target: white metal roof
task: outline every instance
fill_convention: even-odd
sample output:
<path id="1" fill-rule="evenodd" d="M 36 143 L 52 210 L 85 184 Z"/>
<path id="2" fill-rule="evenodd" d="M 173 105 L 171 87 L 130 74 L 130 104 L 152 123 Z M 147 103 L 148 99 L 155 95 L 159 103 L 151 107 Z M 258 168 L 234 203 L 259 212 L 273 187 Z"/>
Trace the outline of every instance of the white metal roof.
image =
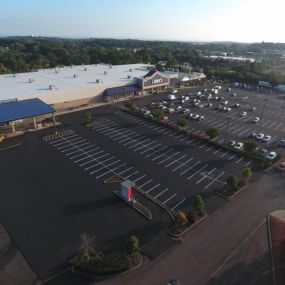
<path id="1" fill-rule="evenodd" d="M 126 85 L 132 83 L 135 78 L 144 76 L 148 71 L 147 67 L 151 66 L 150 65 L 138 63 L 140 64 L 116 65 L 110 66 L 109 64 L 87 65 L 76 66 L 59 68 L 57 73 L 55 69 L 43 69 L 35 72 L 23 73 L 19 73 L 15 75 L 11 74 L 0 75 L 0 100 L 4 100 L 14 98 L 22 99 L 39 97 L 53 91 L 62 92 L 84 88 L 89 88 L 101 86 L 117 86 Z M 49 90 L 52 85 L 53 90 Z"/>

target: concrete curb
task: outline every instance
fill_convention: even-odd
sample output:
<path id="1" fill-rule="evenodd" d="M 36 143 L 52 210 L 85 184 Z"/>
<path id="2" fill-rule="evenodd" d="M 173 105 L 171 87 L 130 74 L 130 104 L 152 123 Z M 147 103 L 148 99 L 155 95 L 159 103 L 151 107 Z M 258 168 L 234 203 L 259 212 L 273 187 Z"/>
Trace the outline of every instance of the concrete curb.
<path id="1" fill-rule="evenodd" d="M 267 217 L 267 225 L 269 238 L 270 250 L 271 261 L 272 271 L 273 285 L 276 285 L 275 272 L 275 268 L 273 258 L 272 240 L 271 233 L 270 216 L 270 213 Z"/>
<path id="2" fill-rule="evenodd" d="M 208 217 L 208 214 L 205 215 L 193 224 L 190 226 L 184 229 L 186 230 L 183 231 L 179 234 L 173 234 L 171 233 L 171 229 L 168 230 L 168 233 L 172 238 L 177 239 L 181 237 L 189 231 L 200 223 Z"/>
<path id="3" fill-rule="evenodd" d="M 238 191 L 234 193 L 230 196 L 226 196 L 222 194 L 220 194 L 217 190 L 217 194 L 216 192 L 217 196 L 218 196 L 222 198 L 227 200 L 231 200 L 232 199 L 242 191 L 248 186 L 249 186 L 250 183 L 247 183 L 247 184 L 238 190 Z"/>

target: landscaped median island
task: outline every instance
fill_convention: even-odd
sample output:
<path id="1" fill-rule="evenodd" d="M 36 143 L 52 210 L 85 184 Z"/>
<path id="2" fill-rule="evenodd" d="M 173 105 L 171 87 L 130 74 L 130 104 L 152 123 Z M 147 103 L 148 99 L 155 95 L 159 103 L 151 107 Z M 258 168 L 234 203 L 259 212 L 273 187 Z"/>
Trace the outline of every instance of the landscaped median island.
<path id="1" fill-rule="evenodd" d="M 207 215 L 204 199 L 198 194 L 196 194 L 193 198 L 193 206 L 191 210 L 187 213 L 180 211 L 176 212 L 174 216 L 175 219 L 170 227 L 168 232 L 170 236 L 175 237 L 173 238 L 178 238 L 180 237 L 208 216 Z"/>
<path id="2" fill-rule="evenodd" d="M 129 271 L 138 267 L 142 264 L 143 259 L 140 253 L 139 249 L 140 247 L 138 238 L 135 236 L 130 236 L 125 245 L 123 249 L 116 252 L 110 253 L 106 256 L 100 251 L 96 247 L 95 242 L 95 238 L 87 235 L 86 233 L 81 236 L 81 245 L 77 254 L 69 260 L 68 265 L 71 269 L 74 272 L 87 277 L 95 277 L 101 275 L 111 275 Z"/>

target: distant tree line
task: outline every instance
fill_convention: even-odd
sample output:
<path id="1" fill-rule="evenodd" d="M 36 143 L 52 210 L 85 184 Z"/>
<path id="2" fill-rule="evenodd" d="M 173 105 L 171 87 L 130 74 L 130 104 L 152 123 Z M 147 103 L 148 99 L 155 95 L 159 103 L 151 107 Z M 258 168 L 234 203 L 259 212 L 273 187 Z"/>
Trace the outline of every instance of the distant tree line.
<path id="1" fill-rule="evenodd" d="M 272 73 L 265 73 L 265 63 L 231 62 L 223 60 L 213 60 L 200 56 L 201 53 L 206 54 L 212 51 L 229 51 L 241 54 L 248 52 L 262 53 L 264 50 L 278 49 L 285 52 L 285 45 L 269 43 L 251 44 L 223 43 L 201 44 L 186 42 L 154 41 L 126 40 L 104 39 L 69 39 L 34 37 L 9 37 L 7 38 L 0 38 L 0 74 L 23 72 L 31 71 L 36 69 L 51 68 L 58 66 L 64 66 L 86 64 L 106 63 L 117 64 L 128 64 L 141 62 L 155 64 L 159 61 L 167 61 L 167 68 L 175 68 L 183 62 L 189 62 L 193 65 L 193 70 L 203 70 L 210 77 L 255 83 L 259 80 L 267 80 L 276 83 L 285 80 Z"/>

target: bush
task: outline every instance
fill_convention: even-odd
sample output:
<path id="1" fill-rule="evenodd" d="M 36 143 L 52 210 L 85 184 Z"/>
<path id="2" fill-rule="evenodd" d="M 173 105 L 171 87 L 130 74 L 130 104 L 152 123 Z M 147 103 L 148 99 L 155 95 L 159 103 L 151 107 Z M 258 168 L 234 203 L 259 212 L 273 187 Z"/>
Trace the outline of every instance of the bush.
<path id="1" fill-rule="evenodd" d="M 84 116 L 85 116 L 85 122 L 88 123 L 92 122 L 93 118 L 93 116 L 91 112 L 89 111 L 87 111 Z"/>
<path id="2" fill-rule="evenodd" d="M 194 209 L 200 214 L 198 215 L 202 215 L 205 211 L 205 203 L 202 197 L 198 194 L 197 193 L 194 197 L 193 202 Z"/>
<path id="3" fill-rule="evenodd" d="M 191 210 L 190 212 L 189 210 L 187 217 L 190 224 L 194 224 L 198 219 L 199 218 L 197 212 L 195 210 Z"/>
<path id="4" fill-rule="evenodd" d="M 212 139 L 216 138 L 219 134 L 219 129 L 215 127 L 210 127 L 206 129 L 205 132 L 208 136 Z"/>
<path id="5" fill-rule="evenodd" d="M 127 109 L 132 110 L 134 107 L 134 102 L 129 100 L 130 101 L 126 101 L 124 104 L 124 105 Z"/>
<path id="6" fill-rule="evenodd" d="M 238 181 L 236 176 L 232 175 L 233 176 L 229 176 L 227 179 L 227 183 L 231 190 L 236 190 L 237 188 L 237 183 Z"/>
<path id="7" fill-rule="evenodd" d="M 243 178 L 247 181 L 251 178 L 252 174 L 252 172 L 250 168 L 248 167 L 247 167 L 243 170 L 242 174 Z"/>
<path id="8" fill-rule="evenodd" d="M 137 237 L 133 235 L 127 240 L 126 248 L 126 252 L 131 255 L 132 254 L 133 254 L 139 251 L 139 241 Z"/>
<path id="9" fill-rule="evenodd" d="M 248 140 L 244 142 L 244 150 L 249 153 L 254 153 L 256 150 L 258 146 L 258 143 L 254 140 Z"/>
<path id="10" fill-rule="evenodd" d="M 176 221 L 181 225 L 183 226 L 184 225 L 188 223 L 188 220 L 186 214 L 182 211 L 178 211 L 175 216 Z"/>
<path id="11" fill-rule="evenodd" d="M 177 125 L 181 127 L 183 130 L 184 128 L 185 127 L 189 124 L 189 122 L 186 118 L 180 117 L 179 119 L 178 117 L 176 124 L 177 122 Z"/>

